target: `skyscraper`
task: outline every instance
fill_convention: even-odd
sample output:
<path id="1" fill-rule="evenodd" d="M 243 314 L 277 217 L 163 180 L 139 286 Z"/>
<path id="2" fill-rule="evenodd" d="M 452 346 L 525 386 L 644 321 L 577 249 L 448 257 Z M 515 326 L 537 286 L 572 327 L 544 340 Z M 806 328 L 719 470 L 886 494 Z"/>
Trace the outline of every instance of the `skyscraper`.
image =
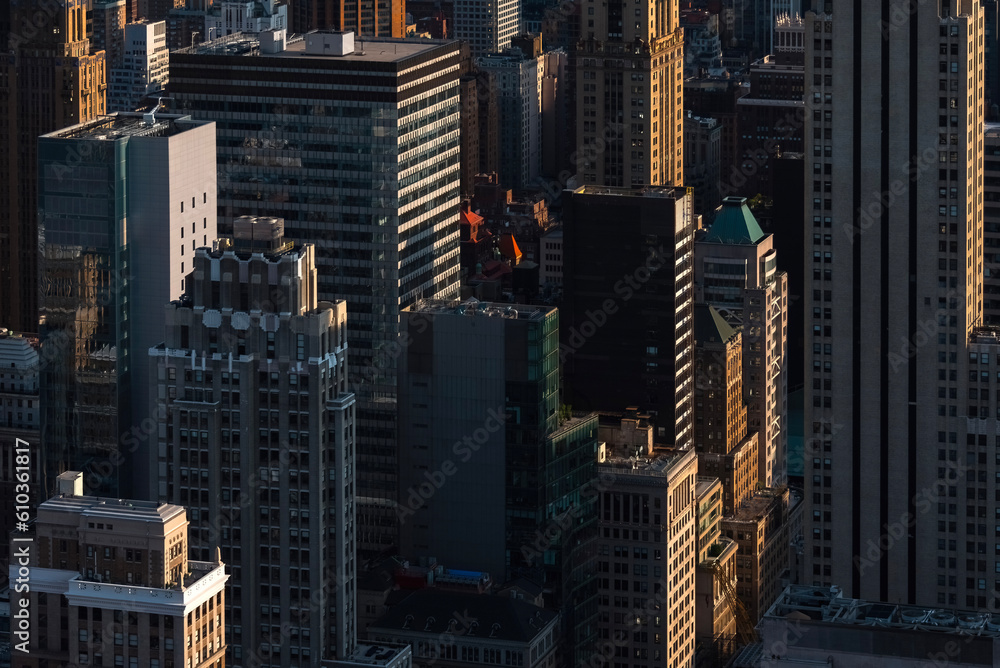
<path id="1" fill-rule="evenodd" d="M 997 443 L 996 333 L 981 329 L 983 308 L 983 15 L 980 3 L 967 0 L 915 5 L 901 14 L 894 5 L 833 0 L 832 14 L 806 14 L 806 82 L 814 82 L 806 97 L 805 160 L 814 164 L 806 185 L 806 226 L 814 233 L 804 252 L 808 289 L 804 291 L 806 323 L 805 498 L 811 506 L 805 520 L 805 582 L 837 584 L 856 597 L 921 604 L 996 608 L 996 598 L 987 594 L 987 579 L 1000 565 L 1000 558 L 987 550 L 987 529 L 998 508 L 990 473 Z"/>
<path id="2" fill-rule="evenodd" d="M 598 468 L 603 483 L 598 510 L 600 537 L 598 544 L 601 643 L 598 650 L 623 668 L 653 665 L 665 665 L 687 668 L 694 666 L 695 644 L 695 574 L 698 561 L 697 492 L 697 461 L 694 451 L 657 454 L 643 452 L 637 457 L 611 452 L 604 453 Z"/>
<path id="3" fill-rule="evenodd" d="M 524 575 L 546 587 L 546 602 L 562 610 L 562 654 L 570 666 L 582 663 L 573 649 L 585 649 L 596 628 L 596 591 L 586 571 L 595 535 L 596 492 L 585 493 L 596 477 L 597 414 L 574 416 L 559 408 L 559 313 L 555 308 L 469 302 L 422 301 L 403 311 L 403 339 L 407 349 L 400 357 L 399 421 L 401 553 L 408 558 L 435 558 L 458 567 L 488 572 L 499 583 Z"/>
<path id="4" fill-rule="evenodd" d="M 694 308 L 695 362 L 695 414 L 694 440 L 698 455 L 699 475 L 717 477 L 722 483 L 722 510 L 727 516 L 736 512 L 748 495 L 759 486 L 758 445 L 758 433 L 747 430 L 747 409 L 743 387 L 742 346 L 742 334 L 730 327 L 715 309 L 705 303 L 697 303 Z"/>
<path id="5" fill-rule="evenodd" d="M 0 286 L 0 322 L 18 331 L 38 332 L 37 199 L 37 137 L 55 130 L 85 122 L 105 113 L 106 76 L 104 51 L 91 53 L 86 31 L 85 0 L 66 0 L 40 3 L 35 0 L 10 0 L 0 11 L 0 24 L 7 24 L 1 38 L 0 75 L 0 186 Z"/>
<path id="6" fill-rule="evenodd" d="M 474 57 L 503 52 L 510 44 L 511 38 L 521 33 L 521 0 L 470 0 L 466 2 L 455 3 L 452 36 L 456 39 L 469 43 Z"/>
<path id="7" fill-rule="evenodd" d="M 332 30 L 355 31 L 361 38 L 406 38 L 406 5 L 404 0 L 390 0 L 381 3 L 376 0 L 291 0 L 289 12 L 290 32 L 302 34 L 315 30 Z"/>
<path id="8" fill-rule="evenodd" d="M 169 54 L 167 48 L 165 20 L 154 23 L 135 23 L 126 25 L 124 29 L 124 43 L 122 62 L 108 68 L 110 75 L 108 99 L 108 111 L 135 111 L 142 108 L 143 100 L 162 94 L 168 80 Z"/>
<path id="9" fill-rule="evenodd" d="M 216 235 L 215 127 L 180 115 L 150 114 L 115 114 L 38 138 L 41 290 L 39 319 L 43 356 L 47 361 L 41 374 L 43 444 L 46 476 L 42 489 L 51 494 L 55 476 L 68 468 L 82 472 L 88 492 L 114 496 L 147 496 L 145 458 L 149 437 L 147 385 L 146 350 L 162 339 L 163 304 L 181 295 L 195 249 Z"/>
<path id="10" fill-rule="evenodd" d="M 219 221 L 224 234 L 240 215 L 283 216 L 289 237 L 316 245 L 319 297 L 324 300 L 343 299 L 350 303 L 347 336 L 352 350 L 350 380 L 358 396 L 359 477 L 358 484 L 362 549 L 377 552 L 395 543 L 396 449 L 396 359 L 390 347 L 397 345 L 400 310 L 421 298 L 457 298 L 459 275 L 459 48 L 457 42 L 356 40 L 352 33 L 313 33 L 284 42 L 284 33 L 269 32 L 257 38 L 237 37 L 171 53 L 171 78 L 174 100 L 193 117 L 218 121 Z M 253 90 L 256 102 L 244 99 Z"/>
<path id="11" fill-rule="evenodd" d="M 694 225 L 691 194 L 683 188 L 675 187 L 633 189 L 586 186 L 564 194 L 563 284 L 565 295 L 560 334 L 560 358 L 566 378 L 567 401 L 578 410 L 619 410 L 633 405 L 655 415 L 657 441 L 685 448 L 692 444 L 692 410 L 694 373 L 693 298 Z"/>
<path id="12" fill-rule="evenodd" d="M 643 0 L 633 8 L 620 2 L 602 4 L 588 0 L 580 16 L 581 25 L 576 56 L 578 177 L 582 183 L 610 186 L 657 185 L 681 185 L 683 181 L 683 32 L 679 25 L 679 0 Z"/>
<path id="13" fill-rule="evenodd" d="M 749 432 L 758 434 L 759 484 L 766 487 L 784 484 L 787 452 L 787 344 L 788 282 L 785 273 L 778 270 L 773 235 L 763 233 L 743 197 L 726 197 L 713 224 L 695 243 L 695 291 L 697 300 L 714 306 L 730 324 L 741 330 L 744 344 L 742 377 L 747 394 Z"/>
<path id="14" fill-rule="evenodd" d="M 538 178 L 541 166 L 541 139 L 540 84 L 544 74 L 544 59 L 525 54 L 519 50 L 510 49 L 504 54 L 493 54 L 476 59 L 479 70 L 493 73 L 497 87 L 499 130 L 500 183 L 505 187 L 516 189 L 524 188 Z"/>
<path id="15" fill-rule="evenodd" d="M 151 350 L 150 389 L 158 425 L 149 474 L 158 481 L 152 498 L 188 503 L 191 511 L 191 553 L 204 558 L 219 551 L 232 564 L 226 635 L 232 650 L 228 666 L 318 665 L 320 660 L 350 657 L 355 645 L 355 401 L 347 382 L 346 303 L 318 301 L 314 247 L 284 240 L 282 219 L 245 217 L 235 220 L 234 237 L 195 252 L 183 297 L 166 306 L 166 341 Z"/>

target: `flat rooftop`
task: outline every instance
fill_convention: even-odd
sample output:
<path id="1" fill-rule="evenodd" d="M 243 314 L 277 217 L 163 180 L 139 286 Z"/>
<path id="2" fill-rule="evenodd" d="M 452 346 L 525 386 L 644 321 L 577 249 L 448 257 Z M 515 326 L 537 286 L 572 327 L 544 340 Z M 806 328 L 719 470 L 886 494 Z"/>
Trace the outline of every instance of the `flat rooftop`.
<path id="1" fill-rule="evenodd" d="M 791 585 L 780 594 L 777 600 L 764 615 L 764 619 L 790 619 L 809 620 L 837 625 L 908 629 L 921 632 L 952 633 L 958 635 L 1000 638 L 1000 616 L 986 612 L 934 607 L 923 607 L 871 601 L 843 597 L 839 587 L 823 587 L 800 585 Z"/>
<path id="2" fill-rule="evenodd" d="M 496 303 L 481 301 L 474 298 L 470 298 L 464 301 L 452 300 L 422 299 L 403 311 L 414 313 L 425 313 L 439 315 L 455 315 L 493 317 L 501 317 L 526 320 L 542 320 L 549 313 L 554 310 L 554 307 L 544 307 L 520 304 Z"/>
<path id="3" fill-rule="evenodd" d="M 442 45 L 456 43 L 451 40 L 410 40 L 385 38 L 371 39 L 355 36 L 355 53 L 339 56 L 307 54 L 304 35 L 289 35 L 284 50 L 274 53 L 261 53 L 259 38 L 255 35 L 237 33 L 213 41 L 174 51 L 172 54 L 261 57 L 284 59 L 294 59 L 298 58 L 322 61 L 341 62 L 397 62 L 426 53 Z"/>
<path id="4" fill-rule="evenodd" d="M 587 185 L 581 187 L 574 192 L 578 194 L 617 196 L 675 198 L 686 195 L 686 188 L 678 186 L 656 186 L 622 187 Z"/>
<path id="5" fill-rule="evenodd" d="M 775 507 L 779 505 L 782 494 L 772 491 L 767 490 L 757 492 L 747 498 L 737 511 L 734 516 L 725 518 L 722 520 L 726 522 L 741 521 L 755 521 L 769 512 Z"/>
<path id="6" fill-rule="evenodd" d="M 604 461 L 598 463 L 598 468 L 610 469 L 622 475 L 634 474 L 635 475 L 668 477 L 673 467 L 689 454 L 693 455 L 693 451 L 683 451 L 677 450 L 665 452 L 661 450 L 654 453 L 653 457 L 628 456 L 628 457 L 609 452 Z"/>
<path id="7" fill-rule="evenodd" d="M 147 122 L 143 113 L 135 112 L 118 112 L 81 124 L 53 132 L 42 136 L 46 138 L 87 139 L 102 141 L 114 141 L 125 137 L 174 136 L 194 127 L 205 125 L 209 122 L 192 120 L 189 115 L 173 114 L 161 111 L 156 113 L 152 123 Z M 177 121 L 184 121 L 180 125 Z"/>
<path id="8" fill-rule="evenodd" d="M 38 506 L 39 511 L 72 513 L 105 521 L 112 520 L 136 522 L 149 522 L 164 523 L 178 515 L 186 512 L 184 507 L 172 504 L 163 504 L 147 501 L 107 498 L 92 496 L 75 496 L 60 494 L 44 502 Z"/>

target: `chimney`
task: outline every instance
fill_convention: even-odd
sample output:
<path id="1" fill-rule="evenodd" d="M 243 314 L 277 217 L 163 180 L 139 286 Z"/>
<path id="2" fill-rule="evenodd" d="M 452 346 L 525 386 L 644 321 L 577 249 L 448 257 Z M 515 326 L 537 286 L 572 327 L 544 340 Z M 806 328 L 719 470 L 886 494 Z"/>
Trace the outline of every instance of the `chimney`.
<path id="1" fill-rule="evenodd" d="M 82 472 L 72 471 L 67 471 L 57 476 L 58 491 L 61 495 L 68 496 L 83 496 L 83 476 Z"/>

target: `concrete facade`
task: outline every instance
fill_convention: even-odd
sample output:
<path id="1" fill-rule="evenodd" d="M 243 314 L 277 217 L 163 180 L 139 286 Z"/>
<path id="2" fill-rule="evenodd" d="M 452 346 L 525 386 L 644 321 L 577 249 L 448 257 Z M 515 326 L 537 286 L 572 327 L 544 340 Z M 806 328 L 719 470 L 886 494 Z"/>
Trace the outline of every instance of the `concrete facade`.
<path id="1" fill-rule="evenodd" d="M 191 552 L 196 555 L 220 553 L 232 562 L 227 635 L 232 649 L 227 666 L 285 666 L 352 657 L 356 642 L 355 583 L 355 400 L 347 385 L 346 303 L 318 301 L 314 247 L 284 241 L 281 219 L 246 218 L 236 219 L 233 238 L 221 240 L 211 249 L 198 248 L 183 297 L 166 306 L 165 342 L 151 349 L 151 413 L 158 418 L 150 475 L 158 483 L 154 498 L 188 503 L 191 510 Z M 329 605 L 316 606 L 313 602 L 316 591 L 329 591 Z"/>
<path id="2" fill-rule="evenodd" d="M 30 592 L 12 593 L 12 608 L 21 609 L 27 599 L 35 626 L 29 642 L 14 647 L 14 664 L 26 668 L 42 668 L 49 665 L 186 666 L 193 668 L 223 668 L 226 645 L 225 586 L 229 576 L 220 560 L 198 561 L 188 560 L 188 522 L 185 509 L 177 505 L 83 496 L 83 473 L 70 471 L 59 476 L 59 494 L 38 505 L 31 543 L 14 543 L 11 580 L 17 579 L 23 557 L 20 550 L 28 544 Z"/>

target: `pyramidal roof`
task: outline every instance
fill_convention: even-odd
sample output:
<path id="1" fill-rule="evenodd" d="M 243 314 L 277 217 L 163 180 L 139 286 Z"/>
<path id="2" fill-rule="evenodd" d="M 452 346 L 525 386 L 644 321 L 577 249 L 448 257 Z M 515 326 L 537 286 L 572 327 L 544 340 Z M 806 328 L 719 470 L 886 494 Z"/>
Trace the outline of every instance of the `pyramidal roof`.
<path id="1" fill-rule="evenodd" d="M 761 229 L 752 213 L 746 204 L 746 198 L 729 196 L 723 200 L 722 208 L 702 241 L 706 242 L 742 245 L 755 244 L 766 235 Z"/>
<path id="2" fill-rule="evenodd" d="M 704 303 L 696 303 L 694 307 L 694 336 L 696 343 L 728 342 L 737 332 L 725 320 L 714 307 Z"/>

